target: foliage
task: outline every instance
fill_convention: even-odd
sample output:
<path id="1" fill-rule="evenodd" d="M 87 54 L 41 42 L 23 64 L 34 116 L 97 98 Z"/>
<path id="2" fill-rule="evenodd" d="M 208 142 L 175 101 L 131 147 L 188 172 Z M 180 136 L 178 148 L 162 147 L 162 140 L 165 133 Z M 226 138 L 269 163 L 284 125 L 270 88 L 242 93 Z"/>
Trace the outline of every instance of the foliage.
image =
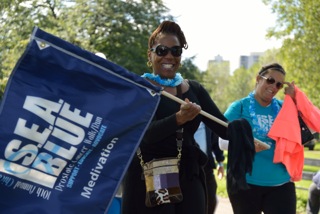
<path id="1" fill-rule="evenodd" d="M 229 79 L 228 84 L 224 87 L 226 87 L 226 95 L 227 93 L 226 99 L 225 99 L 227 103 L 225 104 L 228 106 L 234 101 L 242 98 L 247 96 L 252 90 L 254 90 L 255 81 L 256 73 L 257 73 L 255 67 L 257 66 L 254 66 L 249 69 L 246 69 L 242 67 L 235 70 L 233 74 Z"/>
<path id="2" fill-rule="evenodd" d="M 138 74 L 142 74 L 148 70 L 146 65 L 147 59 L 147 44 L 149 36 L 162 20 L 173 20 L 173 16 L 167 15 L 169 9 L 163 5 L 162 0 L 141 0 L 137 1 L 129 0 L 51 0 L 5 0 L 5 4 L 1 4 L 0 11 L 0 77 L 1 95 L 11 71 L 28 44 L 30 35 L 34 25 L 50 33 L 91 52 L 104 52 L 108 59 L 124 67 L 129 70 Z"/>
<path id="3" fill-rule="evenodd" d="M 183 60 L 181 68 L 177 71 L 180 72 L 185 79 L 191 79 L 201 81 L 201 73 L 199 69 L 193 64 L 193 59 L 194 61 L 195 57 L 190 57 Z"/>
<path id="4" fill-rule="evenodd" d="M 320 0 L 263 0 L 266 4 L 270 5 L 272 9 L 277 15 L 277 25 L 269 30 L 268 35 L 270 37 L 275 37 L 283 40 L 283 45 L 280 51 L 281 56 L 283 60 L 283 64 L 287 71 L 287 79 L 294 80 L 298 87 L 303 90 L 314 104 L 319 107 L 320 105 L 320 97 L 317 95 L 320 90 L 320 77 L 319 72 L 320 54 L 319 56 L 320 48 L 319 44 L 320 40 L 319 34 L 320 28 Z"/>
<path id="5" fill-rule="evenodd" d="M 87 41 L 83 47 L 94 52 L 104 52 L 108 59 L 120 65 L 137 74 L 141 74 L 147 71 L 147 65 L 146 67 L 147 57 L 148 39 L 151 33 L 163 19 L 172 19 L 172 17 L 161 15 L 166 13 L 167 9 L 163 4 L 161 0 L 144 0 L 138 1 L 108 0 L 83 1 L 78 0 L 79 3 L 75 5 L 74 10 L 75 12 L 71 18 L 78 19 L 78 24 L 77 37 L 82 40 Z M 80 19 L 78 13 L 83 14 Z"/>
<path id="6" fill-rule="evenodd" d="M 228 96 L 226 96 L 226 91 L 228 87 L 230 77 L 229 72 L 229 62 L 225 61 L 214 60 L 209 62 L 207 71 L 206 71 L 202 73 L 202 83 L 203 85 L 207 90 L 213 100 L 220 110 L 222 112 L 226 111 L 225 110 L 228 106 L 228 102 L 227 100 Z"/>

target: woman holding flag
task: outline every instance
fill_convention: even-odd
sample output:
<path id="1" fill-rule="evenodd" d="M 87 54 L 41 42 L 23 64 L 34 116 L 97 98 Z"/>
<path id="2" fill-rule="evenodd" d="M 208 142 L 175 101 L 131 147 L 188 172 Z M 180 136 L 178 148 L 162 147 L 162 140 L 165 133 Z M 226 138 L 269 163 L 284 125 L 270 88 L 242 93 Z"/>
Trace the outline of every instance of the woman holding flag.
<path id="1" fill-rule="evenodd" d="M 184 79 L 181 74 L 176 72 L 180 66 L 183 49 L 187 49 L 188 47 L 185 37 L 180 27 L 177 23 L 170 21 L 164 21 L 158 27 L 150 36 L 148 46 L 148 66 L 152 69 L 152 73 L 146 73 L 142 76 L 155 85 L 162 86 L 164 91 L 180 98 L 186 102 L 180 104 L 162 95 L 161 99 L 152 121 L 146 132 L 138 150 L 138 155 L 134 157 L 125 177 L 123 183 L 123 193 L 122 214 L 146 214 L 150 213 L 183 214 L 206 213 L 206 207 L 207 199 L 203 169 L 204 164 L 207 162 L 207 157 L 200 149 L 194 139 L 194 135 L 201 121 L 202 121 L 214 132 L 223 139 L 227 139 L 227 132 L 225 127 L 199 114 L 201 110 L 203 110 L 223 121 L 227 121 L 202 85 L 195 81 Z M 157 198 L 154 198 L 157 204 L 150 204 L 150 198 L 146 196 L 147 188 L 151 185 L 150 182 L 146 184 L 146 177 L 143 171 L 144 164 L 156 159 L 172 157 L 176 157 L 180 154 L 178 166 L 179 170 L 178 182 L 172 178 L 164 178 L 158 175 L 157 183 L 152 183 L 155 190 L 157 186 L 166 186 L 170 188 L 171 183 L 179 184 L 182 196 L 180 195 L 178 200 L 169 200 L 171 194 L 170 190 L 161 195 L 158 192 Z M 152 181 L 156 180 L 157 175 L 153 174 Z M 178 139 L 182 146 L 177 143 Z"/>

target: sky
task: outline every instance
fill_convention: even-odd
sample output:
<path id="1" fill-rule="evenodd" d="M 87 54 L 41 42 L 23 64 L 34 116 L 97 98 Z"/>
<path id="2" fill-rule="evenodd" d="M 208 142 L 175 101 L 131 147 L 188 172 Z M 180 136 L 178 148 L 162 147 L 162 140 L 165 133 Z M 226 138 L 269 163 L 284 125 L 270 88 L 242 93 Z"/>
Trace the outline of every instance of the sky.
<path id="1" fill-rule="evenodd" d="M 183 57 L 189 57 L 196 56 L 194 63 L 201 71 L 206 71 L 208 60 L 214 60 L 215 56 L 220 55 L 225 60 L 230 61 L 230 67 L 232 72 L 239 67 L 239 63 L 240 55 L 249 55 L 253 52 L 263 52 L 269 49 L 281 47 L 281 41 L 273 39 L 268 39 L 265 37 L 268 28 L 275 26 L 276 20 L 276 14 L 273 14 L 270 8 L 262 3 L 262 0 L 171 0 L 164 0 L 164 4 L 170 9 L 170 14 L 173 15 L 185 34 L 189 48 L 183 52 Z"/>

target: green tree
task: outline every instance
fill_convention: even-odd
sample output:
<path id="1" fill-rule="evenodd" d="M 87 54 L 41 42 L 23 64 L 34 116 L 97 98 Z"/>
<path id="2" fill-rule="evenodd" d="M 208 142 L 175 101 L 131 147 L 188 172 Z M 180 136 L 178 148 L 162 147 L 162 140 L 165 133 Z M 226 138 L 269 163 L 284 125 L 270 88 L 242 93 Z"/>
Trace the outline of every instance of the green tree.
<path id="1" fill-rule="evenodd" d="M 7 79 L 19 57 L 21 56 L 29 40 L 33 27 L 37 26 L 42 29 L 82 48 L 92 52 L 102 52 L 106 55 L 108 59 L 118 64 L 135 73 L 141 74 L 149 70 L 146 65 L 147 59 L 148 38 L 151 33 L 159 24 L 163 20 L 173 20 L 173 17 L 168 14 L 168 8 L 163 4 L 162 0 L 143 0 L 137 1 L 129 0 L 125 1 L 121 0 L 42 0 L 6 0 L 5 4 L 1 4 L 0 11 L 0 61 L 1 95 L 6 84 Z"/>
<path id="2" fill-rule="evenodd" d="M 102 52 L 106 55 L 108 59 L 122 66 L 135 73 L 141 74 L 149 70 L 146 65 L 147 57 L 148 39 L 153 30 L 157 27 L 160 22 L 165 19 L 170 20 L 174 19 L 169 15 L 165 15 L 169 10 L 163 5 L 162 0 L 146 0 L 136 1 L 130 0 L 126 1 L 120 0 L 98 0 L 90 1 L 78 0 L 71 14 L 66 14 L 70 20 L 76 20 L 77 26 L 76 35 L 78 39 L 87 42 L 81 43 L 84 48 L 93 52 Z"/>
<path id="3" fill-rule="evenodd" d="M 207 71 L 203 73 L 203 78 L 202 80 L 203 84 L 208 91 L 211 97 L 219 108 L 221 112 L 224 112 L 228 106 L 228 97 L 226 96 L 227 88 L 227 87 L 229 83 L 229 77 L 230 79 L 229 70 L 230 70 L 228 61 L 224 61 L 221 59 L 223 61 L 216 60 L 209 62 Z"/>
<path id="4" fill-rule="evenodd" d="M 197 66 L 194 65 L 193 61 L 195 58 L 195 56 L 192 57 L 188 58 L 187 58 L 183 60 L 181 68 L 178 70 L 185 79 L 190 79 L 194 80 L 201 81 L 201 73 Z"/>
<path id="5" fill-rule="evenodd" d="M 228 106 L 234 101 L 242 98 L 247 96 L 250 92 L 254 90 L 256 80 L 255 78 L 257 74 L 257 71 L 258 65 L 256 64 L 249 69 L 245 69 L 244 67 L 241 67 L 235 70 L 233 74 L 229 79 L 228 85 L 226 85 L 226 105 Z"/>
<path id="6" fill-rule="evenodd" d="M 320 90 L 320 74 L 319 70 L 320 56 L 319 54 L 320 50 L 320 44 L 319 46 L 320 39 L 319 35 L 320 29 L 320 0 L 297 0 L 293 1 L 283 0 L 264 0 L 265 4 L 269 4 L 277 15 L 277 25 L 269 30 L 268 35 L 270 37 L 274 37 L 283 40 L 283 45 L 280 51 L 281 57 L 283 60 L 283 64 L 287 72 L 287 80 L 294 80 L 298 87 L 303 90 L 314 104 L 319 107 L 320 105 L 320 98 L 318 94 Z"/>

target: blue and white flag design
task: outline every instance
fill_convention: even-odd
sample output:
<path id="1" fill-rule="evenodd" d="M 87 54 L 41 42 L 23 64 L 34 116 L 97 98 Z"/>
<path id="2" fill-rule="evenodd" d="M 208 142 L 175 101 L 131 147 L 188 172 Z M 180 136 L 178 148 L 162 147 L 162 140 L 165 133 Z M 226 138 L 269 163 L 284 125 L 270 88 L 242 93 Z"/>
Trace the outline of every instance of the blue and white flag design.
<path id="1" fill-rule="evenodd" d="M 0 108 L 0 213 L 13 214 L 33 213 L 38 214 L 106 213 L 128 166 L 154 114 L 159 102 L 161 88 L 154 86 L 140 76 L 136 75 L 117 65 L 41 30 L 36 27 L 25 52 L 18 62 L 11 75 Z"/>

